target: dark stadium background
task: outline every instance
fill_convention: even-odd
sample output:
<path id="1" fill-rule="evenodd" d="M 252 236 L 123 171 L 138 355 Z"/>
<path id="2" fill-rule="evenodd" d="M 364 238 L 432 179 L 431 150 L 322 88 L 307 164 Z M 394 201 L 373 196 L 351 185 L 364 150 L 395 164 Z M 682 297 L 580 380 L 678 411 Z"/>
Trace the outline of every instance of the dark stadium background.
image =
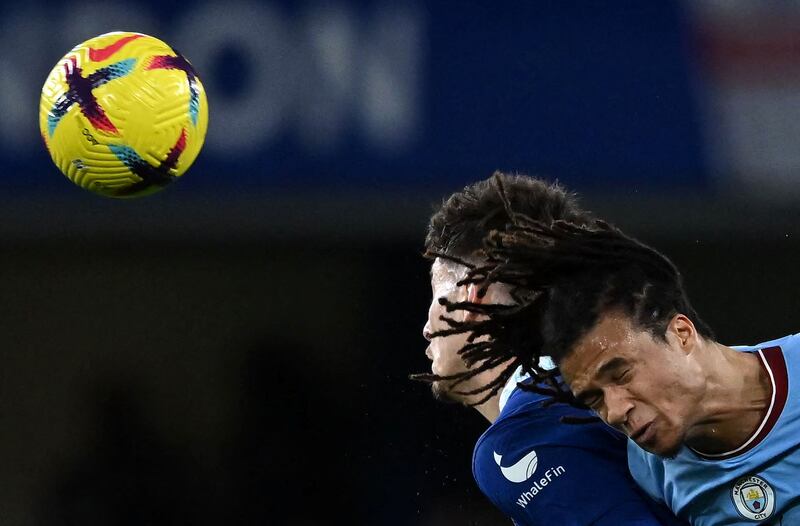
<path id="1" fill-rule="evenodd" d="M 428 368 L 421 331 L 430 298 L 426 264 L 420 257 L 427 216 L 442 196 L 497 169 L 547 175 L 583 193 L 583 204 L 673 256 L 683 270 L 697 308 L 726 343 L 753 343 L 799 330 L 800 251 L 797 180 L 800 167 L 800 60 L 796 30 L 800 9 L 793 3 L 725 2 L 507 2 L 212 2 L 79 2 L 70 0 L 0 4 L 0 327 L 0 521 L 8 525 L 249 524 L 506 525 L 478 492 L 470 476 L 471 445 L 485 426 L 477 413 L 438 404 L 406 375 Z M 87 38 L 114 29 L 143 31 L 168 41 L 194 62 L 209 93 L 210 129 L 205 149 L 185 178 L 159 195 L 132 201 L 107 201 L 71 186 L 50 162 L 37 134 L 38 92 L 49 70 L 70 47 Z"/>

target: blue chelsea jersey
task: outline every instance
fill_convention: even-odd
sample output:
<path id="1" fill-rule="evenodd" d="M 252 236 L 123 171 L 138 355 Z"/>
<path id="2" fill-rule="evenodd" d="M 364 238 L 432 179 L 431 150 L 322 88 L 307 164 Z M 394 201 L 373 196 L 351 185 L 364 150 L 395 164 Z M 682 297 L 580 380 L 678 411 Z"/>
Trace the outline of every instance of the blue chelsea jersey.
<path id="1" fill-rule="evenodd" d="M 630 440 L 628 448 L 630 469 L 637 482 L 654 498 L 665 503 L 679 516 L 698 526 L 750 525 L 759 524 L 790 526 L 800 525 L 800 384 L 800 335 L 797 334 L 752 347 L 735 347 L 743 352 L 756 352 L 772 383 L 771 401 L 762 423 L 748 441 L 734 451 L 714 456 L 702 455 L 684 446 L 673 459 L 660 458 L 643 450 Z"/>
<path id="2" fill-rule="evenodd" d="M 579 425 L 564 424 L 559 419 L 565 415 L 587 417 L 590 413 L 562 404 L 545 405 L 546 396 L 518 389 L 514 378 L 501 396 L 501 414 L 476 444 L 473 457 L 473 474 L 482 492 L 517 525 L 603 526 L 622 525 L 645 526 L 682 524 L 663 507 L 641 492 L 628 472 L 625 437 L 601 422 Z"/>

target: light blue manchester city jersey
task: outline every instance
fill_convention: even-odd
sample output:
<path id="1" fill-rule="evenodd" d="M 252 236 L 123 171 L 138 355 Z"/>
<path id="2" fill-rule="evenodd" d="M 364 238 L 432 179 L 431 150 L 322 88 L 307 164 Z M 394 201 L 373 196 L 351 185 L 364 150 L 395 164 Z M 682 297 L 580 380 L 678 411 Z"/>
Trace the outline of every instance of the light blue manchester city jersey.
<path id="1" fill-rule="evenodd" d="M 772 399 L 764 420 L 751 438 L 736 450 L 716 456 L 702 455 L 684 446 L 673 459 L 660 458 L 639 448 L 633 441 L 628 441 L 629 466 L 632 474 L 641 487 L 654 498 L 665 503 L 679 516 L 698 526 L 714 526 L 763 524 L 787 526 L 800 525 L 800 333 L 752 347 L 736 347 L 741 351 L 757 353 L 772 382 Z"/>

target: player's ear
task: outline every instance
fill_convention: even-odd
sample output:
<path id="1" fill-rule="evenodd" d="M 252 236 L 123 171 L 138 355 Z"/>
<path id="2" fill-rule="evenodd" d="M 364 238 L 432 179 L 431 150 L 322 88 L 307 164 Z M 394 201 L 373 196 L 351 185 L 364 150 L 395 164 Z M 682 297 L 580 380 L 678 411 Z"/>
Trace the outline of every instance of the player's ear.
<path id="1" fill-rule="evenodd" d="M 467 302 L 479 304 L 483 302 L 483 297 L 479 293 L 480 289 L 480 285 L 473 283 L 467 284 Z"/>
<path id="2" fill-rule="evenodd" d="M 466 290 L 467 294 L 466 301 L 470 303 L 479 304 L 483 303 L 485 297 L 480 294 L 481 285 L 473 283 L 468 283 Z M 477 316 L 477 314 L 472 312 L 465 312 L 465 321 L 474 320 Z"/>
<path id="3" fill-rule="evenodd" d="M 675 336 L 680 347 L 687 354 L 691 353 L 695 348 L 698 341 L 698 334 L 693 323 L 688 317 L 683 314 L 678 313 L 672 317 L 667 328 L 667 332 Z"/>

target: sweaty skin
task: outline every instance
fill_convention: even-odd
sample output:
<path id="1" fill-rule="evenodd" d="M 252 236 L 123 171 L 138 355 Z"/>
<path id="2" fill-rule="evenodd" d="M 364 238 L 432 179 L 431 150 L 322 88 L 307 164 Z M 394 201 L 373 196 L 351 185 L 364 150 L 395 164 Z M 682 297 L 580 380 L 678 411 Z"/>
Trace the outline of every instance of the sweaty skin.
<path id="1" fill-rule="evenodd" d="M 745 441 L 755 431 L 767 409 L 771 395 L 771 387 L 766 373 L 755 356 L 739 352 L 701 337 L 687 317 L 678 313 L 668 324 L 664 340 L 654 337 L 650 332 L 633 326 L 629 317 L 619 311 L 611 311 L 601 316 L 597 324 L 581 338 L 560 365 L 563 377 L 578 399 L 594 410 L 605 422 L 623 432 L 644 449 L 660 456 L 672 457 L 684 443 L 696 450 L 711 454 L 729 451 Z"/>
<path id="2" fill-rule="evenodd" d="M 423 336 L 430 342 L 425 353 L 431 361 L 431 369 L 434 374 L 441 376 L 449 376 L 469 370 L 458 352 L 467 342 L 468 334 L 456 334 L 434 338 L 430 335 L 450 327 L 441 317 L 446 316 L 459 321 L 463 321 L 474 315 L 460 310 L 448 313 L 445 307 L 439 304 L 439 298 L 446 298 L 451 301 L 482 301 L 477 299 L 475 286 L 457 286 L 458 281 L 465 277 L 468 271 L 467 267 L 436 257 L 431 268 L 432 301 L 429 308 L 427 321 L 423 329 Z M 467 395 L 462 393 L 484 386 L 495 379 L 505 367 L 504 363 L 495 368 L 484 371 L 472 378 L 453 387 L 453 381 L 442 380 L 432 383 L 433 393 L 437 398 L 465 404 L 470 404 L 480 400 L 485 394 Z M 482 404 L 474 407 L 489 421 L 493 423 L 499 414 L 499 393 Z M 501 286 L 491 286 L 482 300 L 492 303 L 510 300 Z"/>

